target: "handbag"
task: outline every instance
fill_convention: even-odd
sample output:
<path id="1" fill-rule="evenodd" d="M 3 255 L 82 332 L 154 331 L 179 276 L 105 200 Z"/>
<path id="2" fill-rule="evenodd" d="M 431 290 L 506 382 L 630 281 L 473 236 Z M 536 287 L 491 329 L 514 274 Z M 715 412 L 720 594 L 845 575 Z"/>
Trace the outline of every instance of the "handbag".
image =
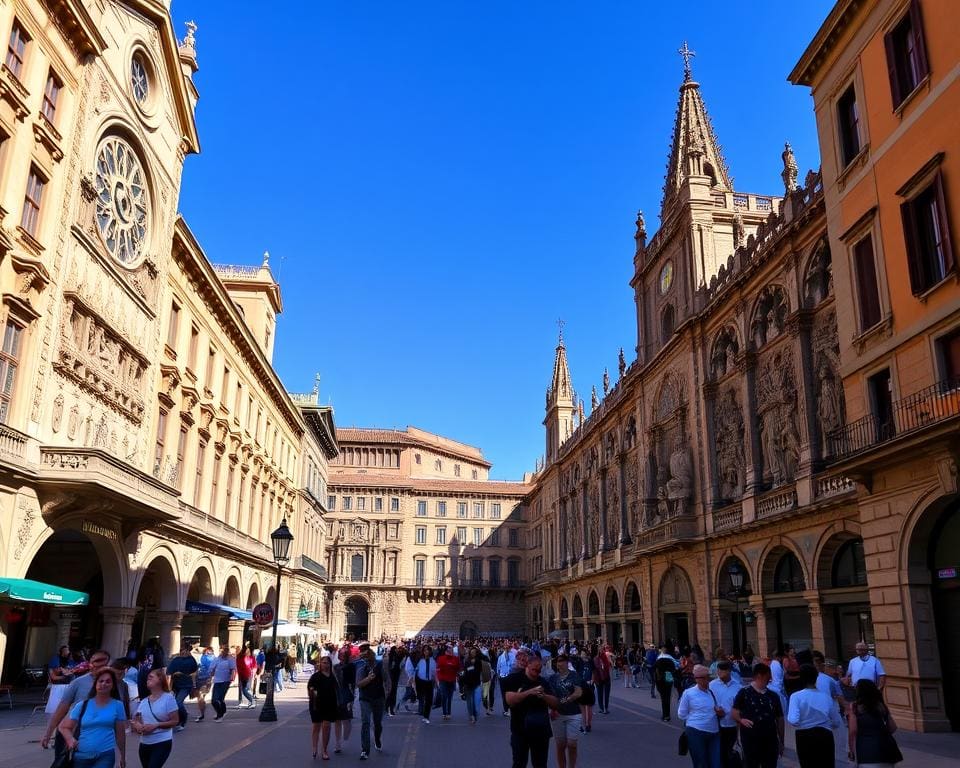
<path id="1" fill-rule="evenodd" d="M 890 732 L 888 723 L 885 717 L 882 722 L 884 726 L 881 737 L 883 754 L 886 762 L 895 763 L 902 762 L 904 758 L 892 733 Z"/>
<path id="2" fill-rule="evenodd" d="M 55 757 L 53 762 L 50 768 L 72 768 L 74 764 L 74 750 L 70 749 L 66 749 Z M 85 699 L 82 704 L 79 716 L 74 731 L 74 738 L 79 742 L 82 725 L 82 721 L 89 701 L 89 699 Z"/>
<path id="3" fill-rule="evenodd" d="M 680 756 L 684 756 L 688 754 L 689 750 L 689 744 L 687 735 L 685 731 L 681 731 L 678 741 L 678 753 Z"/>

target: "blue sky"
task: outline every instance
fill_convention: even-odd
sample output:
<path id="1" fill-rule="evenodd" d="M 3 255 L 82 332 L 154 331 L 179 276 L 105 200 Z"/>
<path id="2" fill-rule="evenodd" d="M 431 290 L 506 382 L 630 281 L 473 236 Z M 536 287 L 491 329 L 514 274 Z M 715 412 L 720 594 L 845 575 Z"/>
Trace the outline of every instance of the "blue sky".
<path id="1" fill-rule="evenodd" d="M 792 141 L 802 174 L 820 165 L 810 91 L 786 83 L 786 76 L 833 5 L 827 0 L 785 4 L 768 2 L 542 2 L 538 0 L 469 2 L 332 0 L 271 5 L 210 0 L 174 0 L 178 35 L 189 18 L 197 21 L 200 155 L 187 158 L 180 208 L 213 262 L 257 264 L 267 248 L 284 296 L 273 363 L 290 391 L 307 391 L 319 370 L 322 402 L 334 405 L 338 426 L 421 427 L 483 448 L 497 478 L 518 478 L 543 452 L 544 393 L 552 370 L 558 316 L 563 318 L 574 386 L 587 397 L 607 366 L 614 376 L 620 346 L 631 361 L 636 341 L 631 279 L 635 211 L 643 209 L 653 235 L 683 66 L 677 50 L 684 39 L 697 54 L 692 65 L 738 190 L 778 194 L 783 141 Z"/>

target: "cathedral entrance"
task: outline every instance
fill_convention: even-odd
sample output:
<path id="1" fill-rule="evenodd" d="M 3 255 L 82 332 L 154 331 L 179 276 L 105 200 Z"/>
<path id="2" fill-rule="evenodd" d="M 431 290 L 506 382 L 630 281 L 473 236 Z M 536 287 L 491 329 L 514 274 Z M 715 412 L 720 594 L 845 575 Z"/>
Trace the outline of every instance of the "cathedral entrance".
<path id="1" fill-rule="evenodd" d="M 661 582 L 659 603 L 663 633 L 662 639 L 677 644 L 682 648 L 690 643 L 690 625 L 695 612 L 692 587 L 688 576 L 684 570 L 675 564 L 666 571 Z"/>
<path id="2" fill-rule="evenodd" d="M 352 597 L 345 601 L 345 634 L 347 639 L 353 641 L 367 639 L 368 627 L 368 617 L 369 605 L 365 600 L 359 597 Z"/>

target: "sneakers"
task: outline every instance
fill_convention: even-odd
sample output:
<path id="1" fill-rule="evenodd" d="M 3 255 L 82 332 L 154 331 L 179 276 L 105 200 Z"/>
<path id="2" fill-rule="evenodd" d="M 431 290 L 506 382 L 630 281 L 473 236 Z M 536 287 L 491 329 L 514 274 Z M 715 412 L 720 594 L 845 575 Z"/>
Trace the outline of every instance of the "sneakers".
<path id="1" fill-rule="evenodd" d="M 423 718 L 422 721 L 425 724 L 430 724 L 430 722 L 429 718 Z"/>
<path id="2" fill-rule="evenodd" d="M 378 752 L 382 752 L 382 743 L 380 739 L 379 738 L 375 738 L 375 747 Z"/>
<path id="3" fill-rule="evenodd" d="M 225 716 L 226 715 L 218 715 L 218 716 L 214 718 L 214 722 L 222 722 Z"/>
<path id="4" fill-rule="evenodd" d="M 185 725 L 179 725 L 174 728 L 175 732 L 180 732 L 184 730 L 185 730 Z"/>
<path id="5" fill-rule="evenodd" d="M 361 751 L 359 758 L 361 761 L 369 759 L 368 758 L 368 753 L 364 751 Z"/>
<path id="6" fill-rule="evenodd" d="M 202 722 L 205 718 L 206 717 L 202 715 L 195 718 L 195 722 L 200 723 L 198 722 Z"/>

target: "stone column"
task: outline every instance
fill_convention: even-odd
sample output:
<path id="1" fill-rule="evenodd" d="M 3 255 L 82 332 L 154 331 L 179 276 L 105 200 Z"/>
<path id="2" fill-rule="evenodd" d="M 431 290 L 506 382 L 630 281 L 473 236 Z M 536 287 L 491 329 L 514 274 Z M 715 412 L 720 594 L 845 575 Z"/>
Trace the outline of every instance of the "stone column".
<path id="1" fill-rule="evenodd" d="M 157 614 L 159 625 L 159 635 L 162 647 L 166 650 L 168 659 L 181 651 L 181 634 L 182 620 L 185 614 L 178 611 L 162 611 Z"/>
<path id="2" fill-rule="evenodd" d="M 204 647 L 211 646 L 218 652 L 220 643 L 219 640 L 219 622 L 220 618 L 218 614 L 208 614 L 203 617 L 201 635 L 201 643 Z"/>
<path id="3" fill-rule="evenodd" d="M 568 522 L 567 507 L 567 501 L 561 498 L 559 501 L 559 517 L 558 526 L 559 548 L 560 559 L 559 568 L 565 568 L 568 564 L 567 539 Z"/>
<path id="4" fill-rule="evenodd" d="M 582 544 L 581 559 L 584 560 L 588 557 L 590 553 L 589 538 L 590 534 L 589 515 L 589 510 L 588 487 L 585 481 L 581 487 L 582 530 L 583 531 Z"/>
<path id="5" fill-rule="evenodd" d="M 379 611 L 374 609 L 368 609 L 368 618 L 367 639 L 371 641 L 371 642 L 379 638 L 380 632 Z"/>
<path id="6" fill-rule="evenodd" d="M 748 601 L 750 610 L 754 615 L 754 623 L 747 626 L 747 642 L 751 644 L 757 657 L 765 657 L 772 648 L 764 603 L 762 595 L 751 595 Z M 751 628 L 753 632 L 751 638 Z"/>
<path id="7" fill-rule="evenodd" d="M 619 543 L 622 545 L 629 545 L 632 541 L 630 535 L 629 528 L 628 505 L 626 481 L 626 454 L 621 453 L 619 457 L 618 466 L 620 498 L 620 507 L 619 511 L 620 521 L 620 539 Z"/>
<path id="8" fill-rule="evenodd" d="M 717 389 L 716 384 L 712 382 L 704 383 L 703 389 L 705 412 L 706 443 L 709 447 L 706 454 L 709 482 L 709 495 L 708 504 L 710 508 L 716 508 L 721 502 L 720 495 L 719 474 L 716 451 L 715 408 Z"/>
<path id="9" fill-rule="evenodd" d="M 232 649 L 236 646 L 242 645 L 243 641 L 243 634 L 245 621 L 241 619 L 230 619 L 228 622 L 228 634 L 227 645 Z"/>
<path id="10" fill-rule="evenodd" d="M 825 648 L 825 636 L 824 619 L 818 590 L 808 590 L 803 593 L 808 605 L 811 625 L 811 638 L 812 648 L 821 650 Z"/>
<path id="11" fill-rule="evenodd" d="M 600 506 L 599 533 L 600 539 L 597 550 L 598 553 L 608 550 L 612 546 L 609 540 L 608 523 L 607 519 L 608 511 L 607 486 L 606 480 L 607 478 L 607 471 L 605 470 L 599 473 L 599 502 Z"/>
<path id="12" fill-rule="evenodd" d="M 100 610 L 103 620 L 103 629 L 101 647 L 109 652 L 114 657 L 125 655 L 128 642 L 131 636 L 133 623 L 136 615 L 136 608 L 112 607 L 103 606 Z"/>

